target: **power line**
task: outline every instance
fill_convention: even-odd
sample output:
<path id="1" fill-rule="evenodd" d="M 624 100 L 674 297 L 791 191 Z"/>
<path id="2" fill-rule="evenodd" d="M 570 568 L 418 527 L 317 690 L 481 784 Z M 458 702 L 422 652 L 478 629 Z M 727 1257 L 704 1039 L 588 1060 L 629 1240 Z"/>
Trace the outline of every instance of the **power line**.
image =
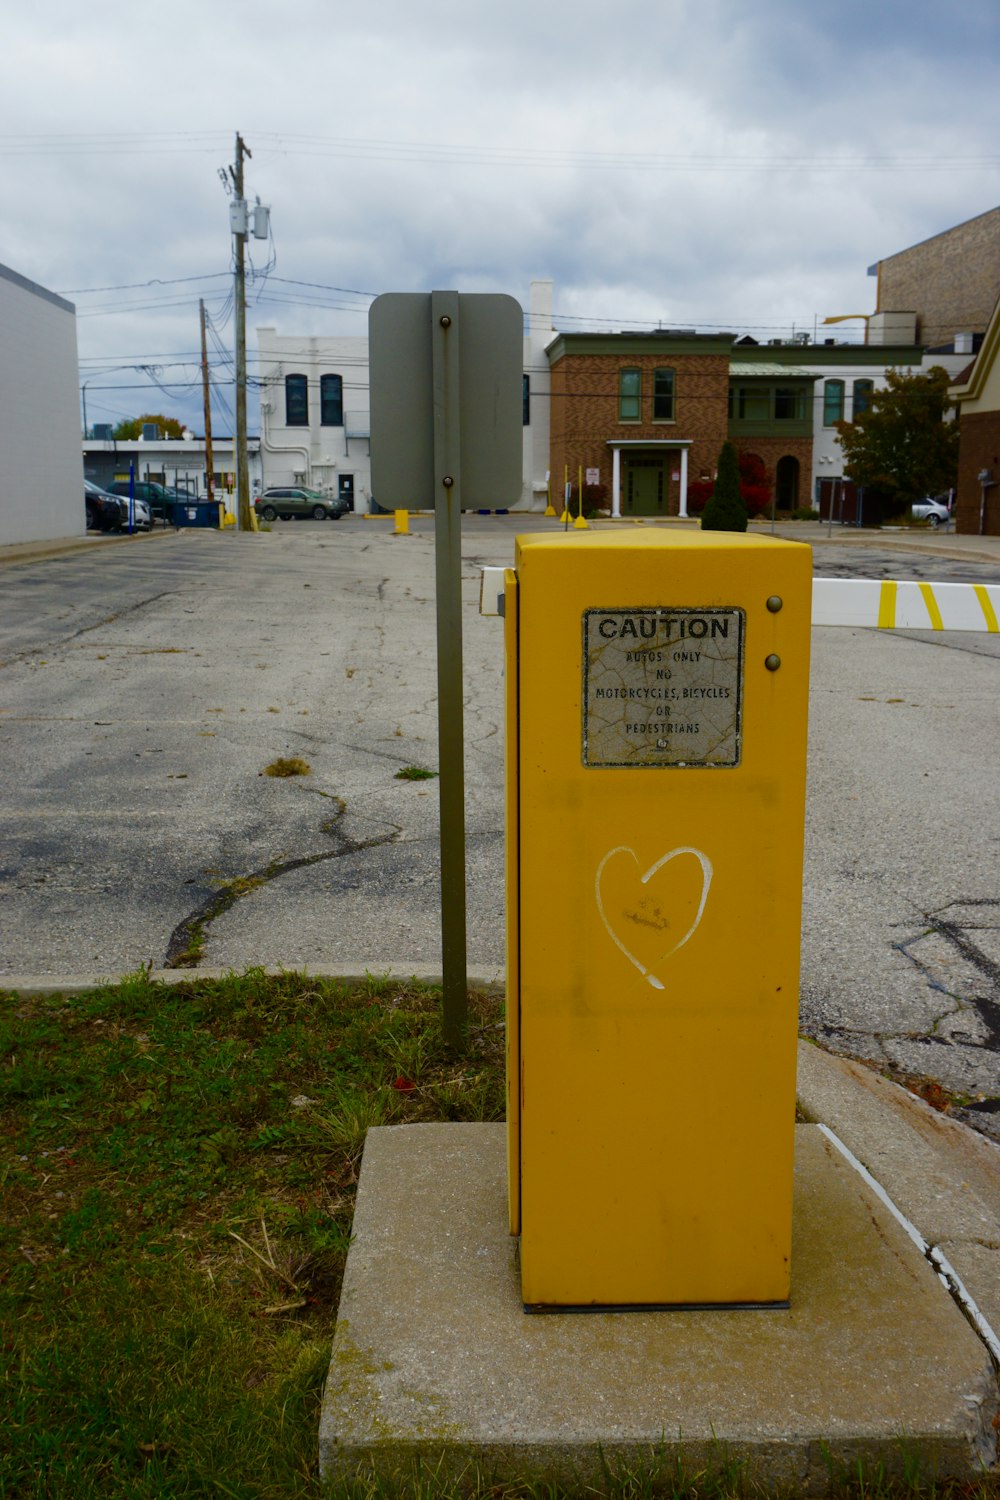
<path id="1" fill-rule="evenodd" d="M 873 153 L 865 150 L 833 153 L 723 152 L 655 152 L 575 150 L 508 145 L 471 145 L 460 142 L 428 142 L 273 133 L 262 135 L 259 150 L 289 156 L 320 156 L 455 166 L 532 168 L 545 170 L 690 172 L 807 171 L 837 173 L 880 172 L 952 172 L 993 167 L 1000 161 L 998 153 Z M 145 155 L 219 151 L 225 138 L 221 132 L 124 133 L 0 135 L 0 155 Z"/>
<path id="2" fill-rule="evenodd" d="M 65 289 L 59 294 L 65 296 L 90 294 L 158 286 L 169 286 L 204 281 L 229 276 L 228 271 L 181 278 L 153 278 L 143 282 L 123 284 L 116 284 L 94 288 L 81 288 Z"/>

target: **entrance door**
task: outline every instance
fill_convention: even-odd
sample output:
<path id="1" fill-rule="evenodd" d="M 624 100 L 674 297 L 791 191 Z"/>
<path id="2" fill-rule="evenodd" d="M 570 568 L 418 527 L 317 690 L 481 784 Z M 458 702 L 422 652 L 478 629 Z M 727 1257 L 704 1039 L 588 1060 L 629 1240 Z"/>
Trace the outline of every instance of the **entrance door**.
<path id="1" fill-rule="evenodd" d="M 799 504 L 799 478 L 800 468 L 798 459 L 789 454 L 779 459 L 776 468 L 776 509 L 786 511 L 794 510 Z"/>
<path id="2" fill-rule="evenodd" d="M 342 473 L 338 475 L 338 490 L 339 498 L 343 501 L 347 501 L 350 510 L 354 510 L 354 475 Z"/>
<path id="3" fill-rule="evenodd" d="M 665 461 L 662 456 L 640 457 L 629 457 L 625 478 L 622 512 L 626 515 L 662 515 L 666 513 L 667 488 L 666 484 Z"/>

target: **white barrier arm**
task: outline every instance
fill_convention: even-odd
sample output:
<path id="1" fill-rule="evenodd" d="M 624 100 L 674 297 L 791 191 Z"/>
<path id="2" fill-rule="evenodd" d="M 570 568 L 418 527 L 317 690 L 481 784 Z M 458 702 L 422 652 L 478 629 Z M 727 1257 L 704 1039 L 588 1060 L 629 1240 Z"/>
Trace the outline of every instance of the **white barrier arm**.
<path id="1" fill-rule="evenodd" d="M 835 579 L 818 577 L 813 580 L 811 621 L 814 626 L 832 626 L 1000 633 L 1000 584 L 942 583 L 884 580 Z M 482 568 L 480 613 L 497 616 L 502 608 L 504 569 L 500 567 Z"/>
<path id="2" fill-rule="evenodd" d="M 909 629 L 1000 633 L 1000 584 L 934 583 L 907 581 L 813 578 L 812 625 L 817 626 L 858 626 L 882 629 Z"/>

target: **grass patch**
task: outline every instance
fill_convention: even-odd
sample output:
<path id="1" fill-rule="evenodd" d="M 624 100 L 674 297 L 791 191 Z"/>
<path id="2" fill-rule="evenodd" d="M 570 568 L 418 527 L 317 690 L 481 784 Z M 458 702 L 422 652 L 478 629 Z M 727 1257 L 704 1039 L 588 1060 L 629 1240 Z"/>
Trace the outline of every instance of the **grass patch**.
<path id="1" fill-rule="evenodd" d="M 371 978 L 360 986 L 252 971 L 223 980 L 160 985 L 141 973 L 118 985 L 71 997 L 35 999 L 0 991 L 0 1183 L 5 1201 L 0 1236 L 0 1497 L 319 1496 L 316 1431 L 365 1131 L 373 1123 L 503 1117 L 503 1032 L 498 999 L 472 995 L 469 1047 L 457 1058 L 440 1043 L 440 992 L 414 984 Z"/>
<path id="2" fill-rule="evenodd" d="M 296 757 L 286 758 L 279 758 L 265 767 L 263 774 L 270 777 L 285 778 L 310 774 L 311 768 L 305 760 Z"/>
<path id="3" fill-rule="evenodd" d="M 439 773 L 419 766 L 407 766 L 395 773 L 395 779 L 410 781 L 419 781 L 436 778 Z"/>

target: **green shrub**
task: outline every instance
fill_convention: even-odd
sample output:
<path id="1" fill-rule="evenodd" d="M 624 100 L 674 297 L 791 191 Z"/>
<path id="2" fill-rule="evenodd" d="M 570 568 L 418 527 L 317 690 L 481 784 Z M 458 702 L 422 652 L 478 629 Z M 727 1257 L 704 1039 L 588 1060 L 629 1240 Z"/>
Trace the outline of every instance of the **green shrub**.
<path id="1" fill-rule="evenodd" d="M 731 443 L 727 442 L 721 448 L 713 493 L 706 505 L 702 516 L 701 525 L 703 530 L 745 532 L 748 524 L 748 514 L 746 505 L 741 496 L 739 467 L 735 450 Z"/>

